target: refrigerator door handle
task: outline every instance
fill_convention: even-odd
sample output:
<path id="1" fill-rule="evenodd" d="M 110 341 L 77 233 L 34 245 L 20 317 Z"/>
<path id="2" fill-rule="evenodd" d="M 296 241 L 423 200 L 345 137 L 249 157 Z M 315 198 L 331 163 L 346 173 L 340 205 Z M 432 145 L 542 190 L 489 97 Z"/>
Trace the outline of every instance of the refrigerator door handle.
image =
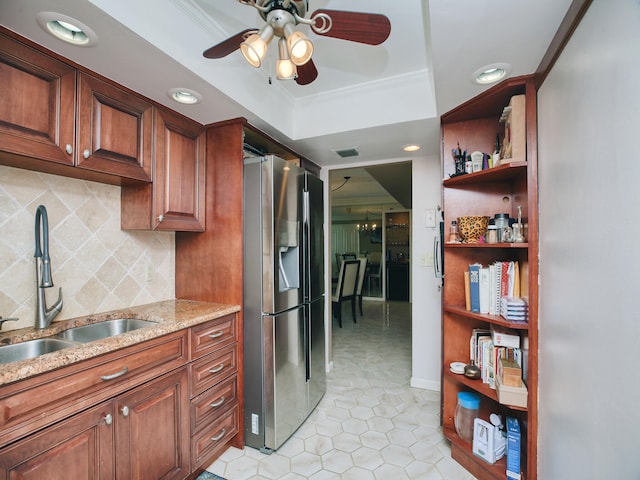
<path id="1" fill-rule="evenodd" d="M 441 263 L 442 259 L 440 253 L 441 248 L 440 247 L 440 237 L 434 237 L 434 249 L 433 253 L 434 263 L 434 273 L 436 278 L 442 278 Z"/>

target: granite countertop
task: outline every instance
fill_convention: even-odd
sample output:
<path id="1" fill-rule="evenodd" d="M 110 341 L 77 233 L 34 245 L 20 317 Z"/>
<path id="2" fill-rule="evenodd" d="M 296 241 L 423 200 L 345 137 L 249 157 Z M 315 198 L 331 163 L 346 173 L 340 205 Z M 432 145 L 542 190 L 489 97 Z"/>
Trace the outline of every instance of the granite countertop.
<path id="1" fill-rule="evenodd" d="M 157 322 L 157 326 L 150 326 L 104 339 L 82 344 L 33 358 L 0 365 L 0 386 L 59 368 L 106 353 L 180 330 L 239 311 L 240 306 L 185 300 L 168 300 L 155 303 L 54 322 L 46 329 L 38 330 L 32 327 L 0 333 L 0 346 L 51 336 L 73 327 L 96 323 L 103 321 L 125 317 Z"/>

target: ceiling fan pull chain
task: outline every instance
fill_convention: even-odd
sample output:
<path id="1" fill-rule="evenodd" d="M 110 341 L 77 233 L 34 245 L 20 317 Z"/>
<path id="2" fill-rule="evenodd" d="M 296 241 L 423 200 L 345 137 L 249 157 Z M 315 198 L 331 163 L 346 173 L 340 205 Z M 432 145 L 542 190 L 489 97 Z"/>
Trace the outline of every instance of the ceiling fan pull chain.
<path id="1" fill-rule="evenodd" d="M 328 32 L 332 27 L 332 21 L 330 16 L 326 14 L 322 13 L 318 13 L 313 17 L 311 19 L 311 26 L 312 30 L 318 34 L 323 34 Z"/>

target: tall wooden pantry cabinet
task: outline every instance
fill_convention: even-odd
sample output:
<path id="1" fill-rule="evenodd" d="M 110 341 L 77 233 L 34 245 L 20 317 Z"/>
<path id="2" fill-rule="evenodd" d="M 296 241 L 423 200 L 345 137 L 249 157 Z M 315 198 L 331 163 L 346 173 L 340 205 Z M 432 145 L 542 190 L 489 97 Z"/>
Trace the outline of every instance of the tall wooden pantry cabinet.
<path id="1" fill-rule="evenodd" d="M 469 215 L 485 215 L 493 218 L 496 213 L 508 213 L 510 218 L 517 218 L 519 205 L 522 210 L 522 222 L 529 225 L 525 243 L 448 243 L 444 243 L 444 278 L 442 328 L 442 423 L 445 435 L 451 442 L 452 457 L 479 479 L 506 479 L 506 457 L 491 465 L 472 453 L 472 444 L 461 439 L 456 433 L 454 419 L 459 391 L 477 392 L 481 397 L 480 417 L 488 422 L 491 412 L 518 419 L 521 431 L 521 467 L 523 478 L 532 480 L 536 479 L 538 340 L 538 281 L 538 232 L 536 94 L 534 75 L 528 75 L 506 80 L 447 113 L 441 117 L 443 193 L 445 232 L 457 217 Z M 492 326 L 506 327 L 519 334 L 521 347 L 528 343 L 528 366 L 525 381 L 528 392 L 526 406 L 518 407 L 500 403 L 496 391 L 487 384 L 452 372 L 449 367 L 452 362 L 470 363 L 470 339 L 474 329 L 490 330 Z M 489 265 L 497 261 L 517 261 L 521 270 L 523 296 L 528 295 L 528 323 L 511 322 L 499 315 L 473 313 L 466 308 L 464 273 L 474 263 Z M 497 134 L 502 144 L 510 133 L 501 119 L 513 96 L 523 99 L 525 132 L 522 136 L 523 154 L 495 167 L 451 177 L 455 172 L 455 161 L 451 151 L 458 148 L 489 153 L 494 152 Z"/>

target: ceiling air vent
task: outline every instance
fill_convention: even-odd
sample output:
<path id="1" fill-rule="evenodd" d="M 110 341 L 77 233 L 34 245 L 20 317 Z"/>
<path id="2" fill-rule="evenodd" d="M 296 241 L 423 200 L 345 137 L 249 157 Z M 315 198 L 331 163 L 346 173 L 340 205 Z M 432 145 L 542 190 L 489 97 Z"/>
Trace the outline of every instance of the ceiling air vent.
<path id="1" fill-rule="evenodd" d="M 351 149 L 337 150 L 335 151 L 340 157 L 345 158 L 350 157 L 354 157 L 359 155 L 359 152 L 355 149 L 357 148 L 349 148 Z"/>

